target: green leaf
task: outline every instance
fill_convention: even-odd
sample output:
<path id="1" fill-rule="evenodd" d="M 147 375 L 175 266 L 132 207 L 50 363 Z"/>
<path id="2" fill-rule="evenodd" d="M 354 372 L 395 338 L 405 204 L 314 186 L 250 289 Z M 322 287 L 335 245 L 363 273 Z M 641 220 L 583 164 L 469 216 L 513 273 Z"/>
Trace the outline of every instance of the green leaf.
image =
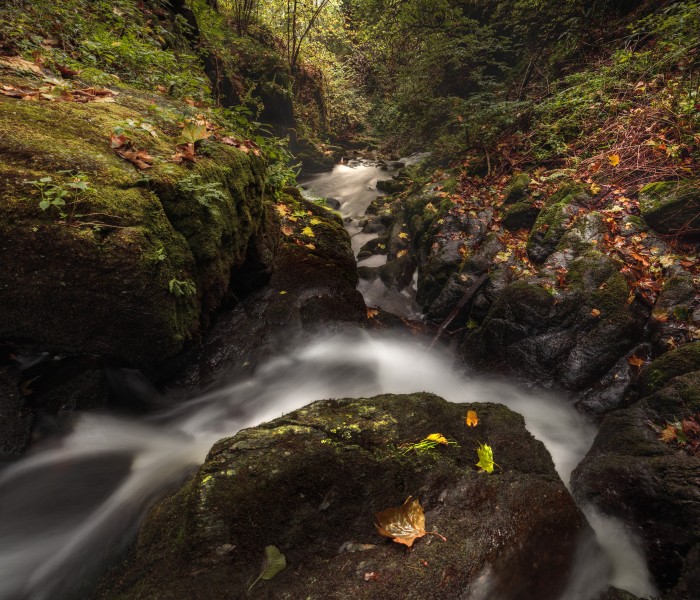
<path id="1" fill-rule="evenodd" d="M 483 471 L 488 473 L 492 473 L 496 464 L 494 461 L 492 448 L 487 444 L 483 444 L 479 443 L 479 447 L 476 449 L 479 461 L 476 465 L 478 467 Z"/>
<path id="2" fill-rule="evenodd" d="M 40 209 L 43 211 L 47 210 L 51 205 L 51 203 L 47 200 L 42 200 L 39 204 Z"/>
<path id="3" fill-rule="evenodd" d="M 286 568 L 286 561 L 285 557 L 276 546 L 270 545 L 265 548 L 265 554 L 260 575 L 256 579 L 249 587 L 248 592 L 252 589 L 260 579 L 266 580 L 270 580 Z"/>
<path id="4" fill-rule="evenodd" d="M 180 136 L 180 140 L 185 143 L 191 143 L 193 144 L 199 141 L 206 139 L 211 136 L 207 132 L 206 125 L 199 125 L 193 122 L 188 122 L 183 128 Z"/>

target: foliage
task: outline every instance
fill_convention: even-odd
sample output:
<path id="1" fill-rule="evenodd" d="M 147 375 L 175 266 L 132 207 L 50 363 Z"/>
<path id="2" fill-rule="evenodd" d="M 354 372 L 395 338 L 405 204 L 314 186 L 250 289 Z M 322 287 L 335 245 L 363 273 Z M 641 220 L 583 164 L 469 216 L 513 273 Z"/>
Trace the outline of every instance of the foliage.
<path id="1" fill-rule="evenodd" d="M 196 295 L 197 291 L 196 286 L 192 280 L 180 280 L 173 278 L 169 281 L 168 288 L 170 293 L 177 297 L 187 297 Z"/>
<path id="2" fill-rule="evenodd" d="M 476 449 L 479 460 L 476 464 L 483 472 L 492 473 L 496 464 L 494 460 L 492 447 L 487 444 L 483 444 L 479 443 L 477 450 Z"/>
<path id="3" fill-rule="evenodd" d="M 75 211 L 79 202 L 84 195 L 95 190 L 90 185 L 85 174 L 68 171 L 59 171 L 58 175 L 68 176 L 68 181 L 58 182 L 49 176 L 37 180 L 24 182 L 33 186 L 40 192 L 39 208 L 43 211 L 53 208 L 57 210 L 62 218 L 67 218 L 70 223 L 77 217 Z"/>
<path id="4" fill-rule="evenodd" d="M 286 558 L 275 545 L 270 545 L 265 547 L 265 555 L 259 576 L 255 579 L 249 587 L 248 592 L 261 580 L 270 580 L 286 568 Z"/>
<path id="5" fill-rule="evenodd" d="M 193 174 L 179 180 L 177 186 L 180 191 L 190 194 L 196 198 L 199 204 L 213 212 L 217 212 L 216 204 L 227 201 L 227 195 L 224 190 L 223 185 L 219 182 L 203 182 L 201 175 Z"/>
<path id="6" fill-rule="evenodd" d="M 439 433 L 435 433 L 428 436 L 419 442 L 402 445 L 403 453 L 414 452 L 418 453 L 430 451 L 441 446 L 457 446 L 457 442 L 449 440 Z"/>

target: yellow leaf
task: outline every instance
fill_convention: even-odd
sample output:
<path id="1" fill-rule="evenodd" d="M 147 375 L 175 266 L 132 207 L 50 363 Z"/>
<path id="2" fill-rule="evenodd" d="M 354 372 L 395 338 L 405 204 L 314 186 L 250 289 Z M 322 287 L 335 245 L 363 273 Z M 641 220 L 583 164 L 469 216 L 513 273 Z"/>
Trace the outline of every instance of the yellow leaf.
<path id="1" fill-rule="evenodd" d="M 496 464 L 494 461 L 492 448 L 487 444 L 483 444 L 479 443 L 479 447 L 477 449 L 477 454 L 480 461 L 475 465 L 483 471 L 488 473 L 492 473 Z"/>
<path id="2" fill-rule="evenodd" d="M 673 441 L 677 438 L 677 431 L 675 425 L 670 424 L 660 433 L 660 439 L 665 443 L 669 443 Z"/>
<path id="3" fill-rule="evenodd" d="M 399 238 L 404 239 L 408 239 L 408 234 L 404 232 L 403 232 L 399 234 Z"/>
<path id="4" fill-rule="evenodd" d="M 633 355 L 628 358 L 628 362 L 630 365 L 635 367 L 639 369 L 640 368 L 645 364 L 645 360 L 633 354 Z"/>
<path id="5" fill-rule="evenodd" d="M 308 244 L 306 244 L 305 247 L 310 250 L 315 250 L 316 248 L 316 246 L 314 244 L 310 243 Z"/>
<path id="6" fill-rule="evenodd" d="M 315 235 L 311 227 L 306 226 L 302 231 L 302 235 L 304 235 L 308 237 L 315 237 Z"/>
<path id="7" fill-rule="evenodd" d="M 478 418 L 476 411 L 470 410 L 467 414 L 466 418 L 465 418 L 467 427 L 468 426 L 473 427 L 477 426 L 479 421 Z"/>
<path id="8" fill-rule="evenodd" d="M 279 215 L 283 217 L 289 214 L 289 210 L 287 206 L 282 204 L 276 204 L 275 208 Z"/>
<path id="9" fill-rule="evenodd" d="M 371 308 L 367 308 L 366 312 L 367 318 L 368 319 L 372 319 L 378 316 L 379 314 L 379 310 Z"/>
<path id="10" fill-rule="evenodd" d="M 279 295 L 286 295 L 289 293 L 286 291 L 281 291 L 280 290 Z"/>
<path id="11" fill-rule="evenodd" d="M 397 252 L 397 258 L 401 258 L 409 253 L 408 252 L 408 251 L 404 249 L 405 250 L 399 250 L 401 251 Z"/>
<path id="12" fill-rule="evenodd" d="M 316 225 L 321 224 L 321 220 L 317 218 L 313 218 L 310 220 L 310 224 L 312 225 Z"/>
<path id="13" fill-rule="evenodd" d="M 600 186 L 594 183 L 590 187 L 590 191 L 592 195 L 596 195 L 599 194 L 602 189 Z"/>
<path id="14" fill-rule="evenodd" d="M 438 444 L 447 445 L 448 443 L 447 439 L 441 434 L 440 433 L 436 433 L 434 434 L 430 434 L 430 435 L 426 437 L 426 440 L 437 442 Z"/>
<path id="15" fill-rule="evenodd" d="M 615 167 L 619 165 L 620 161 L 620 156 L 617 154 L 613 154 L 608 157 L 609 164 L 613 167 Z"/>

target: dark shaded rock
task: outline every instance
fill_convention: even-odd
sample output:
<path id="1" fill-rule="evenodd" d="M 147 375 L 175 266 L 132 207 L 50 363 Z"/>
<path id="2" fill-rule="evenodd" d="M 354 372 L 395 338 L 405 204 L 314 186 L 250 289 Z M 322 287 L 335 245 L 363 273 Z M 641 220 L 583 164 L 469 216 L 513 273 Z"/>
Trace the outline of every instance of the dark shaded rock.
<path id="1" fill-rule="evenodd" d="M 502 600 L 529 598 L 556 599 L 565 583 L 578 536 L 586 531 L 583 519 L 555 472 L 546 448 L 525 430 L 522 417 L 499 405 L 455 405 L 427 393 L 404 396 L 381 396 L 373 399 L 321 401 L 265 425 L 242 432 L 215 445 L 202 469 L 177 493 L 161 502 L 150 512 L 130 557 L 103 580 L 96 598 L 115 600 L 138 597 L 182 599 L 241 598 L 257 575 L 265 546 L 273 543 L 285 554 L 288 567 L 273 579 L 255 586 L 254 597 L 296 600 L 303 598 L 398 598 L 414 600 L 436 597 L 455 600 L 478 589 L 478 577 L 489 571 L 493 579 L 495 596 Z M 374 512 L 402 504 L 409 494 L 419 499 L 425 509 L 427 530 L 437 529 L 448 541 L 420 539 L 409 553 L 376 533 L 373 526 Z M 406 453 L 398 446 L 439 430 L 460 445 L 425 454 Z M 476 439 L 489 439 L 501 468 L 491 475 L 476 472 Z M 462 417 L 468 407 L 479 411 L 480 431 L 464 427 Z M 347 543 L 372 544 L 362 552 L 346 552 Z M 380 574 L 376 582 L 364 579 L 368 572 Z"/>
<path id="2" fill-rule="evenodd" d="M 662 442 L 649 423 L 663 429 L 667 422 L 693 415 L 700 406 L 700 370 L 685 375 L 667 380 L 664 386 L 631 407 L 608 414 L 588 455 L 573 473 L 572 482 L 576 496 L 592 503 L 604 512 L 617 516 L 636 526 L 636 532 L 643 541 L 650 569 L 660 587 L 668 593 L 668 598 L 689 600 L 696 597 L 697 588 L 689 582 L 698 582 L 698 550 L 700 546 L 700 457 L 687 454 L 684 450 Z M 651 365 L 655 370 L 659 368 L 656 361 Z"/>
<path id="3" fill-rule="evenodd" d="M 304 244 L 299 245 L 287 237 L 280 245 L 275 254 L 272 275 L 266 286 L 248 295 L 233 309 L 223 313 L 204 340 L 202 351 L 176 383 L 180 387 L 197 390 L 235 370 L 253 369 L 260 359 L 277 353 L 305 336 L 309 337 L 322 331 L 339 331 L 349 328 L 356 328 L 366 322 L 366 308 L 361 294 L 355 289 L 358 282 L 357 267 L 350 245 L 350 238 L 337 214 L 303 199 L 299 205 L 317 221 L 313 226 L 313 249 Z"/>
<path id="4" fill-rule="evenodd" d="M 670 181 L 649 184 L 640 190 L 639 201 L 642 216 L 651 228 L 663 234 L 700 236 L 700 181 Z"/>
<path id="5" fill-rule="evenodd" d="M 390 261 L 378 269 L 380 278 L 389 289 L 402 290 L 411 284 L 416 266 L 412 258 L 408 254 Z"/>
<path id="6" fill-rule="evenodd" d="M 524 172 L 513 176 L 506 189 L 506 195 L 504 201 L 507 204 L 513 204 L 523 202 L 529 194 L 530 176 Z"/>
<path id="7" fill-rule="evenodd" d="M 680 270 L 680 272 L 666 279 L 662 290 L 657 299 L 652 313 L 654 318 L 650 321 L 649 328 L 655 350 L 659 355 L 668 349 L 668 339 L 672 340 L 679 345 L 689 341 L 688 330 L 688 322 L 700 328 L 700 312 L 696 317 L 695 313 L 700 307 L 700 284 L 695 283 L 691 274 Z"/>
<path id="8" fill-rule="evenodd" d="M 541 210 L 533 206 L 529 201 L 515 203 L 508 207 L 503 217 L 503 224 L 505 228 L 509 230 L 530 229 L 535 223 Z"/>
<path id="9" fill-rule="evenodd" d="M 392 194 L 400 192 L 407 188 L 407 182 L 395 179 L 388 179 L 386 180 L 378 180 L 376 186 L 377 190 L 383 192 L 387 194 Z"/>
<path id="10" fill-rule="evenodd" d="M 35 418 L 34 412 L 29 408 L 23 400 L 18 387 L 19 374 L 16 368 L 9 364 L 5 365 L 0 364 L 0 461 L 20 456 L 29 443 Z"/>
<path id="11" fill-rule="evenodd" d="M 695 342 L 670 351 L 657 359 L 641 373 L 639 385 L 643 394 L 649 394 L 657 391 L 664 387 L 670 380 L 676 377 L 693 371 L 700 370 L 700 342 Z"/>
<path id="12" fill-rule="evenodd" d="M 332 152 L 325 152 L 312 140 L 301 137 L 290 143 L 290 148 L 295 157 L 302 164 L 302 173 L 308 174 L 331 171 L 337 162 Z"/>
<path id="13" fill-rule="evenodd" d="M 582 204 L 586 203 L 591 198 L 583 185 L 567 185 L 554 194 L 546 203 L 532 229 L 527 246 L 528 255 L 533 262 L 541 263 L 554 251 L 564 235 L 571 226 L 574 216 L 578 214 Z"/>

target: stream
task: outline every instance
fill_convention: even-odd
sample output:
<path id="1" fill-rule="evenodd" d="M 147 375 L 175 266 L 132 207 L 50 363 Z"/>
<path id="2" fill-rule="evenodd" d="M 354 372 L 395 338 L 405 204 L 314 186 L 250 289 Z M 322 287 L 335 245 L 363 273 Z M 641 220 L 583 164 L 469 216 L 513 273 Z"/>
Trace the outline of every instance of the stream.
<path id="1" fill-rule="evenodd" d="M 430 391 L 452 402 L 499 402 L 522 414 L 531 433 L 545 444 L 563 481 L 568 484 L 571 473 L 589 449 L 597 430 L 562 398 L 540 391 L 526 391 L 504 381 L 464 378 L 453 370 L 453 357 L 443 351 L 425 352 L 429 343 L 364 333 L 350 337 L 323 337 L 260 364 L 254 375 L 225 385 L 162 412 L 135 420 L 102 414 L 79 415 L 70 433 L 32 450 L 27 456 L 0 472 L 0 600 L 45 600 L 84 599 L 106 563 L 130 543 L 147 508 L 166 491 L 172 489 L 203 462 L 211 446 L 218 440 L 321 399 Z M 582 507 L 598 538 L 581 543 L 570 583 L 561 600 L 593 600 L 609 583 L 640 596 L 655 592 L 642 555 L 623 523 Z M 362 215 L 376 195 L 376 180 L 395 174 L 368 161 L 338 165 L 333 172 L 306 180 L 307 194 L 337 198 L 356 252 L 369 239 L 360 232 Z M 397 312 L 409 317 L 417 311 L 412 297 L 392 298 L 389 291 L 360 285 L 369 305 L 398 307 Z M 490 600 L 488 585 L 472 594 L 471 600 Z"/>

